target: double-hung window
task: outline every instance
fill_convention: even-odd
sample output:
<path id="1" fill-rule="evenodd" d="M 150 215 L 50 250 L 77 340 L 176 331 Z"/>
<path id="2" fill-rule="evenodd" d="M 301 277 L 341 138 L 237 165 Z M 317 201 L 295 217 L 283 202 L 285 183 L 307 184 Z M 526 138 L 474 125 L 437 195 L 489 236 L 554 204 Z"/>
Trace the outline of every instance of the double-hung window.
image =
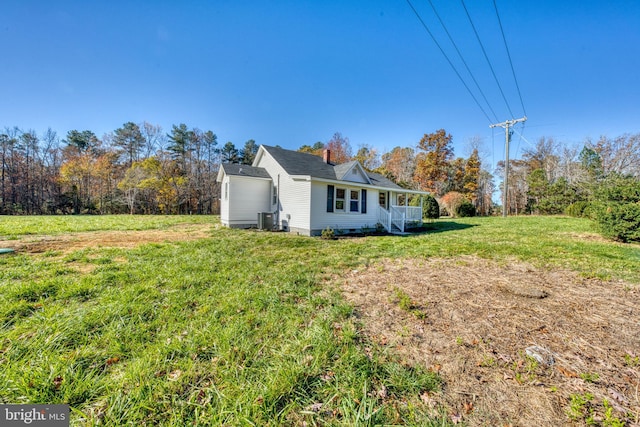
<path id="1" fill-rule="evenodd" d="M 355 189 L 337 188 L 332 185 L 327 185 L 327 212 L 356 213 L 366 214 L 367 210 L 366 201 L 367 203 L 367 190 L 363 189 L 359 190 Z"/>
<path id="2" fill-rule="evenodd" d="M 335 210 L 339 212 L 344 212 L 345 210 L 346 196 L 346 190 L 342 188 L 336 188 L 335 205 Z"/>
<path id="3" fill-rule="evenodd" d="M 360 211 L 359 206 L 359 191 L 357 190 L 350 190 L 350 207 L 349 211 L 352 212 L 358 212 Z"/>

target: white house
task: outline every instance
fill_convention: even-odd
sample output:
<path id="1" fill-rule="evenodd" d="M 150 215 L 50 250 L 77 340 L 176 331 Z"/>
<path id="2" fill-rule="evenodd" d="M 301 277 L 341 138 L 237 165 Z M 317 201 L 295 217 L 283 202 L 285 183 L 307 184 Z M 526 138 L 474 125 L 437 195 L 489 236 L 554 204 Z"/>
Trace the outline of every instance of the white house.
<path id="1" fill-rule="evenodd" d="M 275 147 L 261 145 L 252 165 L 222 164 L 216 180 L 221 183 L 221 221 L 224 226 L 247 228 L 258 226 L 259 217 L 272 219 L 273 228 L 305 235 L 319 235 L 326 227 L 347 232 L 355 232 L 381 224 L 388 232 L 403 232 L 407 223 L 422 221 L 421 207 L 406 206 L 410 194 L 421 196 L 429 193 L 404 189 L 382 175 L 366 171 L 358 161 L 335 165 L 330 162 L 330 152 L 326 150 L 323 157 Z M 265 220 L 262 225 L 271 223 Z"/>

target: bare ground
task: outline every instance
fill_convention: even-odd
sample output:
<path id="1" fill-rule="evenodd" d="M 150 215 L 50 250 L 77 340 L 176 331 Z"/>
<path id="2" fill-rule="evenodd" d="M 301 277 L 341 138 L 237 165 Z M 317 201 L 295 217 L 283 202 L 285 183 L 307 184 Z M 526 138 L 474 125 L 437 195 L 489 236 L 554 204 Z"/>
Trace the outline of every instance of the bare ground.
<path id="1" fill-rule="evenodd" d="M 423 394 L 421 399 L 435 411 L 445 411 L 453 422 L 462 421 L 471 426 L 544 426 L 597 424 L 613 426 L 616 420 L 630 426 L 640 426 L 640 290 L 637 285 L 583 278 L 570 271 L 539 269 L 516 261 L 502 265 L 476 257 L 462 257 L 456 259 L 386 260 L 339 278 L 345 296 L 355 307 L 365 334 L 377 344 L 391 347 L 409 362 L 421 364 L 439 373 L 444 381 L 443 391 L 435 394 Z M 527 347 L 533 356 L 527 355 Z"/>
<path id="2" fill-rule="evenodd" d="M 211 225 L 205 224 L 181 224 L 162 230 L 123 231 L 107 231 L 85 232 L 54 235 L 43 235 L 25 236 L 18 240 L 0 240 L 0 247 L 10 248 L 19 253 L 41 253 L 50 251 L 66 253 L 81 249 L 99 247 L 131 248 L 148 243 L 155 243 L 196 240 L 210 236 Z"/>
<path id="3" fill-rule="evenodd" d="M 420 396 L 437 414 L 444 410 L 455 423 L 461 421 L 471 426 L 533 426 L 582 425 L 592 422 L 611 426 L 616 419 L 629 426 L 640 427 L 640 289 L 635 285 L 582 278 L 569 271 L 537 269 L 527 264 L 515 262 L 503 265 L 473 257 L 461 257 L 456 259 L 384 260 L 363 270 L 354 270 L 339 279 L 346 298 L 354 304 L 365 334 L 380 345 L 391 347 L 409 362 L 421 364 L 439 373 L 445 381 L 442 392 Z M 40 253 L 52 251 L 62 254 L 90 247 L 131 248 L 147 243 L 195 240 L 209 236 L 210 225 L 177 225 L 163 230 L 93 232 L 30 236 L 17 240 L 0 241 L 0 247 L 9 247 L 20 253 Z M 526 355 L 526 349 L 537 345 L 540 363 Z"/>

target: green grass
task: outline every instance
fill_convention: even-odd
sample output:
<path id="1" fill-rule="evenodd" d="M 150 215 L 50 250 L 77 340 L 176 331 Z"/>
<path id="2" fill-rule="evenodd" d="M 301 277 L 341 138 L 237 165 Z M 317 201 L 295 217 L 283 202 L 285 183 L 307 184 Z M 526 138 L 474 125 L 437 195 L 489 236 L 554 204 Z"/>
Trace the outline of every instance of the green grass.
<path id="1" fill-rule="evenodd" d="M 449 257 L 472 254 L 502 262 L 515 258 L 538 265 L 569 268 L 586 276 L 628 280 L 632 287 L 640 283 L 640 247 L 584 238 L 594 231 L 587 220 L 560 217 L 482 218 L 435 222 L 433 232 L 409 237 L 390 236 L 340 240 L 325 240 L 278 233 L 217 229 L 213 217 L 148 217 L 112 216 L 104 217 L 0 217 L 0 234 L 15 236 L 106 230 L 137 230 L 165 228 L 182 223 L 212 223 L 210 238 L 187 242 L 147 244 L 134 249 L 94 248 L 63 254 L 55 253 L 0 255 L 0 390 L 0 403 L 68 403 L 73 407 L 72 424 L 133 425 L 336 425 L 447 425 L 447 418 L 432 419 L 418 396 L 427 390 L 437 392 L 441 379 L 421 366 L 409 365 L 388 350 L 366 340 L 359 332 L 357 321 L 337 290 L 326 284 L 327 276 L 373 263 L 381 257 Z"/>
<path id="2" fill-rule="evenodd" d="M 99 231 L 107 231 L 111 230 L 128 231 L 159 229 L 165 229 L 180 224 L 201 224 L 212 223 L 214 216 L 196 216 L 126 215 L 79 215 L 77 216 L 0 216 L 0 239 L 15 239 L 21 236 L 39 234 L 55 235 L 65 233 Z"/>

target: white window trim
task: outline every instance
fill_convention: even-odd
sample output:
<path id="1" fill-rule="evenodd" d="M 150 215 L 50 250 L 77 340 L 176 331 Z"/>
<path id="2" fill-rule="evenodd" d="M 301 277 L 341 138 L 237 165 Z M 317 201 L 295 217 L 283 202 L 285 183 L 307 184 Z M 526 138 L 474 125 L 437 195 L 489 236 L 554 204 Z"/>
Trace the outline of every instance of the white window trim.
<path id="1" fill-rule="evenodd" d="M 345 213 L 349 211 L 346 208 L 348 204 L 348 191 L 350 191 L 346 188 L 341 188 L 335 187 L 334 192 L 334 212 L 341 213 Z M 343 191 L 344 193 L 344 197 L 340 198 L 338 196 L 338 191 Z M 342 202 L 342 208 L 338 208 L 338 202 Z"/>
<path id="2" fill-rule="evenodd" d="M 350 189 L 349 192 L 349 213 L 361 213 L 361 208 L 360 197 L 361 191 L 359 190 Z M 356 210 L 352 210 L 351 205 L 352 202 L 357 202 L 357 208 Z M 353 199 L 352 196 L 355 191 L 356 195 L 356 197 L 357 198 Z"/>
<path id="3" fill-rule="evenodd" d="M 334 187 L 334 213 L 343 214 L 362 214 L 362 188 L 346 187 Z M 357 201 L 358 205 L 358 211 L 351 211 L 351 201 Z M 344 193 L 344 198 L 338 198 L 338 190 L 343 190 L 345 194 Z M 357 199 L 351 199 L 351 192 L 353 191 L 357 193 Z M 338 208 L 338 202 L 343 202 L 343 209 Z"/>

